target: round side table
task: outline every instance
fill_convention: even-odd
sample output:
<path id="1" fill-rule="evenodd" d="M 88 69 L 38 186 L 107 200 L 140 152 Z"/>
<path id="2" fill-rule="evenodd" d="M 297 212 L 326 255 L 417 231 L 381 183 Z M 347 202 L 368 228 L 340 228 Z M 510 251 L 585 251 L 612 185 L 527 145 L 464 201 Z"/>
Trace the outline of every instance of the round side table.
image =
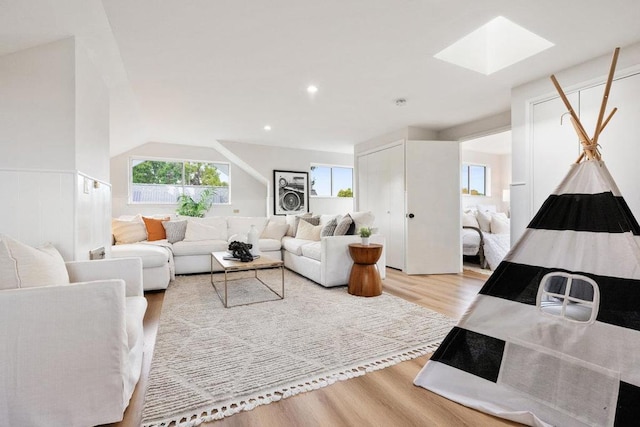
<path id="1" fill-rule="evenodd" d="M 371 244 L 367 245 L 357 244 L 349 244 L 349 253 L 354 262 L 352 267 L 348 284 L 348 290 L 349 294 L 368 297 L 373 296 L 379 296 L 382 292 L 382 284 L 376 264 L 382 253 L 383 246 L 380 244 Z"/>

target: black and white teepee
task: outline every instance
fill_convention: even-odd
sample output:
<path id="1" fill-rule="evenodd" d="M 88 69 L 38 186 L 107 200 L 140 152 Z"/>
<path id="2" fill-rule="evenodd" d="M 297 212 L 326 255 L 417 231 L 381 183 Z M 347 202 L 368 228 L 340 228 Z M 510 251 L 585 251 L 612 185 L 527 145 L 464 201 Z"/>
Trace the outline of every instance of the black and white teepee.
<path id="1" fill-rule="evenodd" d="M 554 77 L 553 82 L 572 115 L 572 120 L 583 147 L 583 152 L 554 193 L 549 196 L 524 233 L 492 275 L 456 327 L 452 330 L 415 379 L 414 383 L 467 406 L 501 417 L 536 426 L 622 426 L 639 425 L 640 416 L 640 228 L 600 156 L 597 143 L 598 136 L 615 111 L 603 120 L 618 53 L 616 48 L 594 137 L 589 138 Z"/>

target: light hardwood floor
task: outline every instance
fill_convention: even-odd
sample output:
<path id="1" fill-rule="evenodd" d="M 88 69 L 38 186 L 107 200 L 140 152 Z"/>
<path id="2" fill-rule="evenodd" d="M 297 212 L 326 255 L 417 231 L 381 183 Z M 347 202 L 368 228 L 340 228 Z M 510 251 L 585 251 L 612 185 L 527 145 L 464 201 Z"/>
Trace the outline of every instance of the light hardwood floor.
<path id="1" fill-rule="evenodd" d="M 305 393 L 226 418 L 222 420 L 201 425 L 206 427 L 291 426 L 390 426 L 514 426 L 518 424 L 499 419 L 462 406 L 422 388 L 413 385 L 413 379 L 428 360 L 428 355 L 353 379 L 338 382 L 328 387 Z M 457 275 L 408 275 L 393 269 L 387 269 L 387 275 L 383 283 L 383 291 L 457 319 L 463 314 L 483 284 L 487 277 L 469 270 Z M 151 360 L 164 294 L 160 292 L 146 294 L 149 305 L 145 318 L 145 335 L 146 343 L 142 374 L 123 421 L 111 426 L 126 427 L 139 426 Z"/>

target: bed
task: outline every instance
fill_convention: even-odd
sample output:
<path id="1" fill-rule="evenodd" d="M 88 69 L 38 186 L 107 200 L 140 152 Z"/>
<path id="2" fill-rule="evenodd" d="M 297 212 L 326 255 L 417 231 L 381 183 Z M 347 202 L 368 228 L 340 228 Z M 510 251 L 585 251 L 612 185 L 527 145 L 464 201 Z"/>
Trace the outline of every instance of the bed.
<path id="1" fill-rule="evenodd" d="M 463 212 L 462 245 L 462 252 L 464 256 L 478 257 L 481 268 L 486 269 L 494 270 L 506 255 L 510 248 L 509 220 L 505 213 L 475 210 L 472 210 Z"/>

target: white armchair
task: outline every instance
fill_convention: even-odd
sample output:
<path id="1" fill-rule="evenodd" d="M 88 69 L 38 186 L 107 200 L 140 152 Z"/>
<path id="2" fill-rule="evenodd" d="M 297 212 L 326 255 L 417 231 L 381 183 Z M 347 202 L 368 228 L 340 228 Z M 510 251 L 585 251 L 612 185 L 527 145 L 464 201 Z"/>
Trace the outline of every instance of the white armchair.
<path id="1" fill-rule="evenodd" d="M 27 426 L 88 426 L 115 422 L 121 420 L 141 371 L 143 348 L 143 320 L 147 305 L 142 286 L 142 264 L 139 258 L 127 258 L 65 263 L 72 283 L 68 285 L 13 289 L 0 291 L 0 404 L 1 424 Z"/>

